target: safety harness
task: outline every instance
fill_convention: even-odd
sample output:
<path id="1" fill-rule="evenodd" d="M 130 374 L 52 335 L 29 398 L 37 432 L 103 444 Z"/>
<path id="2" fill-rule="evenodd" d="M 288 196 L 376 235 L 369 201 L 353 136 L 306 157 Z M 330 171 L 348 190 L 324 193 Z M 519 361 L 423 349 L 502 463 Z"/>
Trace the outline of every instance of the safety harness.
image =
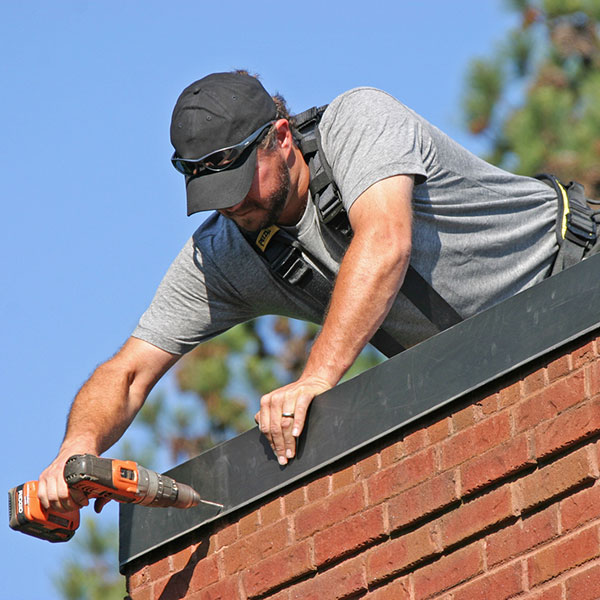
<path id="1" fill-rule="evenodd" d="M 248 242 L 278 278 L 287 284 L 303 290 L 325 310 L 329 303 L 335 279 L 335 275 L 317 259 L 309 254 L 295 238 L 276 226 L 272 226 L 255 233 L 241 231 Z M 327 106 L 312 108 L 295 116 L 295 125 L 298 135 L 296 141 L 305 160 L 309 167 L 310 177 L 309 189 L 320 220 L 342 243 L 347 244 L 352 236 L 352 229 L 331 169 L 322 150 L 318 124 Z M 441 331 L 461 321 L 462 317 L 442 297 L 413 267 L 409 265 L 401 290 L 404 295 L 424 316 Z M 381 326 L 369 342 L 389 358 L 406 349 Z"/>
<path id="2" fill-rule="evenodd" d="M 295 238 L 277 226 L 273 225 L 256 233 L 240 230 L 250 245 L 278 278 L 287 284 L 303 290 L 325 310 L 329 303 L 336 276 L 320 261 L 306 251 Z M 321 223 L 342 243 L 347 244 L 352 237 L 352 229 L 330 166 L 323 152 L 318 124 L 327 106 L 314 107 L 295 116 L 296 141 L 305 160 L 309 167 L 310 177 L 309 189 Z M 586 198 L 582 184 L 573 181 L 565 187 L 555 176 L 543 173 L 536 177 L 555 189 L 559 203 L 556 231 L 559 248 L 550 276 L 575 264 L 587 256 L 599 252 L 597 225 L 600 221 L 600 211 L 593 210 L 587 205 L 600 203 Z M 463 320 L 458 313 L 410 264 L 400 291 L 425 317 L 441 331 Z M 369 342 L 389 358 L 406 349 L 381 326 Z"/>
<path id="3" fill-rule="evenodd" d="M 600 211 L 591 209 L 589 204 L 598 204 L 600 202 L 586 198 L 583 186 L 576 182 L 571 181 L 566 187 L 555 176 L 544 173 L 535 177 L 555 189 L 559 204 L 556 226 L 556 232 L 559 249 L 549 276 L 551 276 L 579 262 L 584 258 L 600 251 L 600 244 L 597 244 L 598 238 L 597 226 L 600 221 Z"/>

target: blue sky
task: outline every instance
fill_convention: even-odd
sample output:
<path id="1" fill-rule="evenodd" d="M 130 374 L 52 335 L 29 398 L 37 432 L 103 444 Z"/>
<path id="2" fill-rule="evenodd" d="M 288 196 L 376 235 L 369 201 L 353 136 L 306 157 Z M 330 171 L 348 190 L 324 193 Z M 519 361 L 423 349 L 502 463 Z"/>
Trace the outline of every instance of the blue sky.
<path id="1" fill-rule="evenodd" d="M 291 3 L 230 1 L 225 3 L 148 1 L 34 0 L 2 3 L 0 23 L 0 116 L 1 138 L 0 184 L 3 215 L 0 242 L 2 269 L 0 366 L 6 419 L 2 444 L 1 490 L 36 477 L 57 453 L 71 399 L 95 366 L 115 352 L 131 332 L 174 255 L 200 222 L 201 216 L 186 217 L 183 179 L 170 165 L 169 121 L 173 105 L 182 88 L 208 73 L 242 67 L 259 74 L 267 90 L 284 94 L 293 113 L 328 101 L 346 89 L 371 84 L 393 94 L 477 153 L 483 148 L 465 133 L 458 110 L 467 64 L 474 56 L 490 53 L 514 19 L 499 0 L 345 1 Z M 58 599 L 50 579 L 73 551 L 73 544 L 51 544 L 11 531 L 7 525 L 0 530 L 4 574 L 0 600 Z M 114 519 L 117 511 L 111 508 L 99 518 Z"/>

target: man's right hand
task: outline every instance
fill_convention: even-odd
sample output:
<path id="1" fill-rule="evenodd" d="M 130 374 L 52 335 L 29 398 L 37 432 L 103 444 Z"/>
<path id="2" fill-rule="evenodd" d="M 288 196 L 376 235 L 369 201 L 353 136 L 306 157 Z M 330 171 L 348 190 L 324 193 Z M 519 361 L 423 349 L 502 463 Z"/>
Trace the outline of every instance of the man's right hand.
<path id="1" fill-rule="evenodd" d="M 67 460 L 75 454 L 81 454 L 86 452 L 63 449 L 56 458 L 41 474 L 38 481 L 38 498 L 45 509 L 52 509 L 59 512 L 67 512 L 75 510 L 88 505 L 89 501 L 85 494 L 78 490 L 73 490 L 68 487 L 64 478 L 64 467 Z"/>

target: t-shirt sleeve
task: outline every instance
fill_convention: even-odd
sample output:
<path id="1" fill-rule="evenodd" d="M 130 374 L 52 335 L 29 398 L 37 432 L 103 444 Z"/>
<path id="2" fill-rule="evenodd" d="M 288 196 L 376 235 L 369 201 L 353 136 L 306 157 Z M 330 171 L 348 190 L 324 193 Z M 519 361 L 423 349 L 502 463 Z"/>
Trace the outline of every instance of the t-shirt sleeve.
<path id="1" fill-rule="evenodd" d="M 186 244 L 171 265 L 160 284 L 150 305 L 141 318 L 132 336 L 146 341 L 173 354 L 183 354 L 195 348 L 198 344 L 211 338 L 237 324 L 255 316 L 240 296 L 239 292 L 219 271 L 218 265 L 211 258 L 209 252 L 202 252 L 192 237 Z M 201 247 L 212 243 L 211 237 L 205 237 L 201 242 Z"/>
<path id="2" fill-rule="evenodd" d="M 426 181 L 427 173 L 423 158 L 424 135 L 422 124 L 413 112 L 389 94 L 373 88 L 357 88 L 338 97 L 329 105 L 319 125 L 324 153 L 332 169 L 335 181 L 340 190 L 345 208 L 349 210 L 354 201 L 373 184 L 383 179 L 396 175 L 414 175 L 417 184 Z"/>

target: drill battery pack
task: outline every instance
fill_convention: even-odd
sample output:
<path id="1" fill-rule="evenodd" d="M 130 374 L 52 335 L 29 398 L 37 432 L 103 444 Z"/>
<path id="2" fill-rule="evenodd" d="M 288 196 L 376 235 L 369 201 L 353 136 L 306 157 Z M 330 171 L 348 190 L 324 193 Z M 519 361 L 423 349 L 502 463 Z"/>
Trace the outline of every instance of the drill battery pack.
<path id="1" fill-rule="evenodd" d="M 62 542 L 70 540 L 79 526 L 80 519 L 79 510 L 59 513 L 50 509 L 46 511 L 39 501 L 37 493 L 37 481 L 30 481 L 11 489 L 8 493 L 9 499 L 9 526 L 13 529 L 52 542 Z"/>

